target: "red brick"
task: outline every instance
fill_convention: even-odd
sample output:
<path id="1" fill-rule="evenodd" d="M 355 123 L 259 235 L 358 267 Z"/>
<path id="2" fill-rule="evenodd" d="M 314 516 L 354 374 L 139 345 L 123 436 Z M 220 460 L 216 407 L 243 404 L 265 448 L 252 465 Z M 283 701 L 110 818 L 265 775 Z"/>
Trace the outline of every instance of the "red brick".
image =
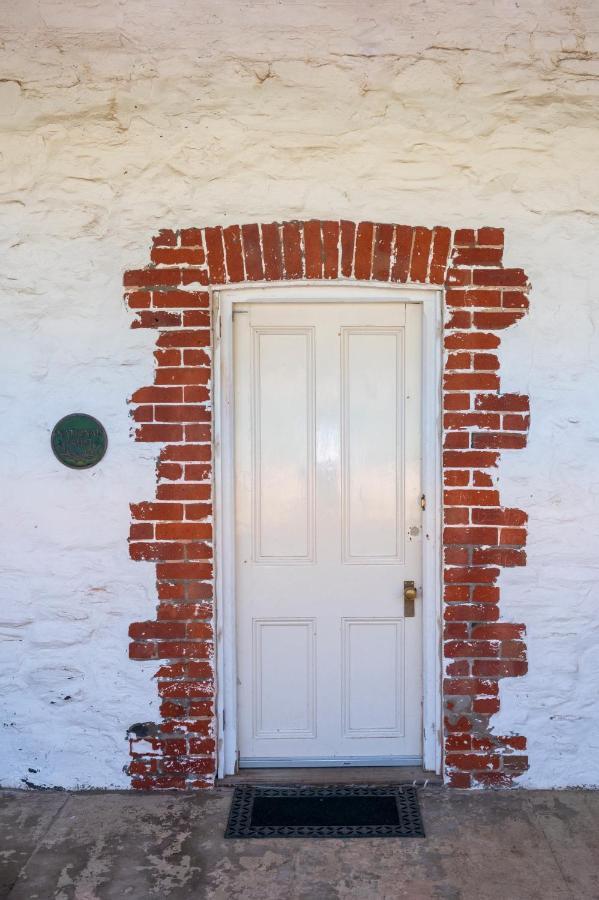
<path id="1" fill-rule="evenodd" d="M 444 644 L 444 654 L 446 658 L 465 657 L 497 657 L 499 654 L 499 642 L 476 640 L 471 640 L 469 641 L 449 641 Z"/>
<path id="2" fill-rule="evenodd" d="M 181 361 L 181 355 L 180 350 L 172 348 L 167 349 L 161 349 L 154 352 L 155 359 L 158 366 L 178 366 Z"/>
<path id="3" fill-rule="evenodd" d="M 179 441 L 183 439 L 183 432 L 181 426 L 160 424 L 143 424 L 135 431 L 135 439 L 140 442 L 156 442 Z"/>
<path id="4" fill-rule="evenodd" d="M 129 554 L 131 558 L 135 560 L 158 561 L 171 561 L 182 560 L 185 554 L 183 545 L 177 543 L 155 542 L 131 542 L 129 545 Z"/>
<path id="5" fill-rule="evenodd" d="M 172 229 L 161 229 L 158 234 L 159 235 L 154 236 L 152 242 L 154 247 L 175 247 L 177 244 L 177 235 Z"/>
<path id="6" fill-rule="evenodd" d="M 478 449 L 521 449 L 525 447 L 527 442 L 526 434 L 514 432 L 508 433 L 475 433 L 472 437 L 472 447 Z"/>
<path id="7" fill-rule="evenodd" d="M 447 272 L 446 277 L 446 284 L 449 286 L 468 286 L 472 284 L 472 274 L 470 269 L 449 268 Z"/>
<path id="8" fill-rule="evenodd" d="M 524 511 L 514 508 L 500 508 L 494 509 L 489 508 L 473 510 L 473 521 L 477 524 L 486 524 L 521 526 L 528 521 L 528 516 Z"/>
<path id="9" fill-rule="evenodd" d="M 443 464 L 445 467 L 466 468 L 483 468 L 496 467 L 499 453 L 479 451 L 445 451 L 443 454 Z"/>
<path id="10" fill-rule="evenodd" d="M 311 220 L 304 223 L 305 274 L 306 278 L 318 279 L 322 278 L 323 270 L 323 256 L 321 232 L 321 223 L 317 220 Z"/>
<path id="11" fill-rule="evenodd" d="M 483 410 L 510 412 L 528 412 L 529 408 L 529 396 L 516 394 L 481 394 L 475 398 L 475 408 Z"/>
<path id="12" fill-rule="evenodd" d="M 481 285 L 512 287 L 526 286 L 528 282 L 527 276 L 522 269 L 515 268 L 499 269 L 475 269 L 473 273 L 473 280 L 474 284 Z"/>
<path id="13" fill-rule="evenodd" d="M 399 225 L 395 229 L 394 246 L 392 252 L 391 281 L 404 283 L 408 280 L 414 235 L 414 231 L 411 227 Z"/>
<path id="14" fill-rule="evenodd" d="M 131 328 L 163 328 L 180 326 L 182 322 L 182 318 L 180 313 L 150 310 L 143 310 L 137 313 L 137 318 L 132 324 Z"/>
<path id="15" fill-rule="evenodd" d="M 455 231 L 454 244 L 457 246 L 466 246 L 476 244 L 476 235 L 474 229 L 468 229 L 462 228 Z"/>
<path id="16" fill-rule="evenodd" d="M 461 525 L 468 524 L 470 520 L 470 512 L 469 508 L 455 507 L 451 507 L 444 510 L 444 523 L 447 525 Z"/>
<path id="17" fill-rule="evenodd" d="M 496 683 L 474 678 L 466 679 L 444 679 L 444 692 L 449 695 L 456 695 L 471 696 L 484 695 L 495 696 L 498 692 L 498 687 Z"/>
<path id="18" fill-rule="evenodd" d="M 210 539 L 212 535 L 211 525 L 207 523 L 176 522 L 176 523 L 165 525 L 158 525 L 156 528 L 156 538 L 159 540 L 197 540 Z"/>
<path id="19" fill-rule="evenodd" d="M 153 263 L 160 265 L 202 265 L 204 262 L 204 254 L 202 249 L 198 248 L 163 248 L 155 247 L 151 253 L 151 259 Z"/>
<path id="20" fill-rule="evenodd" d="M 236 283 L 243 281 L 245 277 L 241 239 L 241 231 L 239 225 L 234 225 L 228 227 L 223 230 L 223 238 L 227 273 L 229 282 Z"/>
<path id="21" fill-rule="evenodd" d="M 447 753 L 445 761 L 448 766 L 455 766 L 460 769 L 465 770 L 478 770 L 497 769 L 500 764 L 499 758 L 488 754 L 469 754 Z"/>
<path id="22" fill-rule="evenodd" d="M 155 502 L 144 502 L 136 504 L 130 504 L 131 514 L 134 519 L 161 521 L 176 521 L 183 518 L 183 508 L 182 504 Z"/>
<path id="23" fill-rule="evenodd" d="M 471 589 L 469 585 L 461 584 L 446 584 L 444 590 L 444 600 L 447 602 L 467 602 L 470 598 Z M 455 637 L 458 636 L 454 634 L 451 636 Z"/>
<path id="24" fill-rule="evenodd" d="M 483 585 L 476 585 L 473 590 L 472 598 L 474 602 L 481 602 L 498 603 L 500 595 L 499 588 L 489 584 Z"/>
<path id="25" fill-rule="evenodd" d="M 472 708 L 475 713 L 487 715 L 492 715 L 498 713 L 500 706 L 499 699 L 490 697 L 491 698 L 473 698 Z"/>
<path id="26" fill-rule="evenodd" d="M 500 307 L 502 302 L 501 292 L 497 290 L 450 289 L 446 291 L 445 298 L 448 307 L 476 307 L 480 308 L 491 307 Z"/>
<path id="27" fill-rule="evenodd" d="M 498 565 L 504 567 L 509 567 L 522 566 L 526 564 L 526 554 L 522 551 L 500 547 L 492 549 L 474 549 L 472 562 L 476 565 Z"/>
<path id="28" fill-rule="evenodd" d="M 478 229 L 477 236 L 477 243 L 480 245 L 504 247 L 504 231 L 502 228 L 488 227 L 482 227 Z"/>
<path id="29" fill-rule="evenodd" d="M 467 428 L 474 427 L 484 429 L 495 429 L 499 427 L 499 417 L 497 414 L 465 413 L 446 413 L 444 416 L 444 428 Z"/>
<path id="30" fill-rule="evenodd" d="M 225 249 L 223 245 L 223 231 L 221 227 L 216 228 L 206 228 L 204 232 L 204 238 L 206 242 L 206 249 L 208 260 L 208 267 L 210 274 L 210 284 L 225 284 L 227 277 L 225 270 Z"/>
<path id="31" fill-rule="evenodd" d="M 487 247 L 480 247 L 458 248 L 453 257 L 452 262 L 454 266 L 497 266 L 501 264 L 503 253 L 503 248 Z"/>
<path id="32" fill-rule="evenodd" d="M 496 623 L 494 624 L 476 625 L 472 631 L 473 638 L 480 639 L 498 640 L 502 641 L 506 640 L 517 639 L 523 635 L 525 630 L 523 625 L 507 623 Z"/>
<path id="33" fill-rule="evenodd" d="M 444 484 L 448 487 L 463 487 L 468 485 L 470 481 L 470 472 L 467 470 L 463 471 L 457 470 L 446 470 L 444 473 Z"/>
<path id="34" fill-rule="evenodd" d="M 187 519 L 195 520 L 202 519 L 212 514 L 212 505 L 209 503 L 196 503 L 192 504 L 188 504 L 185 508 L 186 516 Z"/>
<path id="35" fill-rule="evenodd" d="M 262 252 L 260 242 L 260 233 L 258 224 L 243 225 L 241 229 L 246 275 L 247 279 L 251 281 L 260 281 L 264 279 L 264 273 L 262 259 Z"/>
<path id="36" fill-rule="evenodd" d="M 462 431 L 448 431 L 444 437 L 443 447 L 450 449 L 468 449 L 470 445 L 470 436 L 468 432 Z"/>
<path id="37" fill-rule="evenodd" d="M 355 278 L 361 280 L 367 280 L 371 278 L 373 248 L 374 226 L 372 222 L 360 222 L 357 227 L 355 253 L 355 261 L 354 270 Z"/>
<path id="38" fill-rule="evenodd" d="M 181 270 L 177 268 L 167 269 L 148 268 L 141 270 L 132 270 L 125 272 L 123 282 L 125 287 L 137 287 L 141 288 L 158 286 L 162 285 L 167 286 L 175 286 L 181 283 Z"/>
<path id="39" fill-rule="evenodd" d="M 185 635 L 185 624 L 176 622 L 173 623 L 169 622 L 145 621 L 147 622 L 134 622 L 129 627 L 129 637 L 137 640 L 150 639 L 168 639 L 183 638 Z"/>
<path id="40" fill-rule="evenodd" d="M 431 255 L 430 270 L 429 280 L 433 284 L 443 284 L 445 279 L 448 258 L 450 249 L 451 235 L 450 229 L 445 227 L 435 227 L 433 230 L 433 243 Z"/>
<path id="41" fill-rule="evenodd" d="M 348 278 L 352 276 L 353 272 L 355 245 L 355 236 L 356 230 L 354 222 L 345 221 L 341 221 L 340 225 L 341 239 L 341 272 L 342 276 Z"/>
<path id="42" fill-rule="evenodd" d="M 205 291 L 172 290 L 168 291 L 152 291 L 152 303 L 154 308 L 200 308 L 207 309 L 209 306 L 209 294 Z"/>
<path id="43" fill-rule="evenodd" d="M 205 310 L 192 309 L 194 310 L 184 310 L 182 323 L 184 327 L 196 327 L 209 329 L 211 321 L 210 312 Z"/>
<path id="44" fill-rule="evenodd" d="M 279 231 L 279 225 L 276 223 L 261 225 L 265 278 L 270 281 L 275 280 L 281 280 L 283 277 L 283 269 L 281 241 Z"/>
<path id="45" fill-rule="evenodd" d="M 323 269 L 323 277 L 326 279 L 337 279 L 339 272 L 339 256 L 340 224 L 336 221 L 323 221 L 322 226 L 323 258 L 324 258 Z"/>
<path id="46" fill-rule="evenodd" d="M 375 232 L 374 249 L 372 271 L 372 278 L 379 281 L 388 281 L 389 277 L 391 261 L 391 251 L 394 233 L 394 229 L 392 225 L 384 224 L 376 225 Z"/>
<path id="47" fill-rule="evenodd" d="M 478 391 L 498 389 L 499 385 L 499 379 L 497 375 L 493 373 L 449 373 L 444 376 L 444 386 L 446 390 L 453 390 L 457 391 L 474 390 Z"/>
<path id="48" fill-rule="evenodd" d="M 456 544 L 496 545 L 498 540 L 498 531 L 496 528 L 482 527 L 472 527 L 468 528 L 460 527 L 445 527 L 443 533 L 443 540 L 445 544 Z"/>
<path id="49" fill-rule="evenodd" d="M 157 346 L 162 347 L 205 347 L 210 346 L 211 340 L 210 332 L 208 328 L 203 329 L 183 330 L 172 332 L 161 333 L 157 342 Z"/>
<path id="50" fill-rule="evenodd" d="M 158 619 L 167 620 L 178 620 L 195 619 L 201 617 L 208 617 L 212 615 L 212 607 L 210 603 L 161 603 L 158 608 L 157 615 Z"/>
<path id="51" fill-rule="evenodd" d="M 283 237 L 283 251 L 285 274 L 287 279 L 303 278 L 303 257 L 301 245 L 301 231 L 298 222 L 287 222 L 282 225 Z"/>
<path id="52" fill-rule="evenodd" d="M 502 424 L 503 430 L 516 431 L 527 431 L 530 424 L 530 417 L 525 415 L 519 415 L 509 414 L 503 416 Z"/>
<path id="53" fill-rule="evenodd" d="M 158 657 L 157 644 L 141 643 L 134 642 L 129 644 L 129 658 L 136 660 L 142 660 L 157 659 Z"/>
<path id="54" fill-rule="evenodd" d="M 147 309 L 151 306 L 152 293 L 148 291 L 134 291 L 124 295 L 128 306 L 130 310 Z"/>
<path id="55" fill-rule="evenodd" d="M 469 603 L 471 604 L 451 605 L 446 607 L 444 614 L 445 622 L 490 621 L 496 621 L 499 617 L 498 607 L 494 604 Z M 471 568 L 465 568 L 446 569 L 446 581 L 450 580 L 448 576 L 455 572 L 455 581 L 475 581 L 477 577 L 481 582 L 485 577 L 490 578 L 490 573 L 499 569 Z"/>
<path id="56" fill-rule="evenodd" d="M 207 371 L 199 367 L 179 367 L 170 369 L 163 369 L 156 372 L 156 383 L 166 385 L 170 384 L 175 385 L 180 385 L 193 384 L 200 385 L 205 384 L 207 377 Z"/>
<path id="57" fill-rule="evenodd" d="M 500 542 L 502 545 L 515 546 L 521 546 L 526 544 L 527 536 L 527 531 L 523 528 L 502 528 L 500 531 Z"/>
<path id="58" fill-rule="evenodd" d="M 157 577 L 169 580 L 192 579 L 211 579 L 213 574 L 211 565 L 207 563 L 196 562 L 192 563 L 166 563 L 157 565 Z"/>
<path id="59" fill-rule="evenodd" d="M 449 311 L 451 312 L 450 318 L 445 323 L 445 329 L 467 329 L 471 328 L 472 322 L 471 312 L 463 309 L 454 309 Z"/>
<path id="60" fill-rule="evenodd" d="M 528 668 L 526 660 L 505 659 L 507 660 L 475 660 L 473 663 L 473 674 L 476 675 L 496 677 L 512 677 L 525 675 Z"/>
<path id="61" fill-rule="evenodd" d="M 497 506 L 499 502 L 499 491 L 482 489 L 470 489 L 468 490 L 460 489 L 454 490 L 446 490 L 444 493 L 444 502 L 448 504 L 472 506 Z"/>
<path id="62" fill-rule="evenodd" d="M 473 366 L 475 370 L 498 370 L 500 366 L 498 357 L 494 354 L 485 354 L 479 353 L 473 355 Z"/>
<path id="63" fill-rule="evenodd" d="M 444 408 L 448 410 L 465 410 L 470 409 L 471 397 L 469 393 L 444 393 Z"/>
<path id="64" fill-rule="evenodd" d="M 482 332 L 474 333 L 467 333 L 458 332 L 458 333 L 447 335 L 444 340 L 444 345 L 447 350 L 459 350 L 464 349 L 477 350 L 496 349 L 500 344 L 500 338 L 495 335 Z"/>
<path id="65" fill-rule="evenodd" d="M 183 285 L 198 284 L 205 286 L 209 285 L 209 278 L 207 270 L 204 268 L 189 268 L 181 270 L 181 281 Z"/>
<path id="66" fill-rule="evenodd" d="M 529 305 L 529 301 L 527 296 L 525 293 L 517 291 L 504 291 L 502 293 L 502 305 L 504 308 L 515 309 L 527 309 Z"/>
<path id="67" fill-rule="evenodd" d="M 449 353 L 446 362 L 446 370 L 453 369 L 471 369 L 472 355 L 466 352 Z"/>
<path id="68" fill-rule="evenodd" d="M 181 446 L 175 445 L 168 445 L 161 450 L 161 458 L 164 460 L 174 461 L 205 462 L 211 458 L 211 447 L 208 445 L 185 445 Z"/>
<path id="69" fill-rule="evenodd" d="M 202 234 L 201 229 L 193 227 L 191 228 L 183 229 L 180 233 L 180 242 L 182 246 L 202 246 Z"/>
<path id="70" fill-rule="evenodd" d="M 159 485 L 157 489 L 157 499 L 162 500 L 203 500 L 210 499 L 211 493 L 211 485 L 198 483 L 183 483 L 181 484 L 173 484 Z"/>

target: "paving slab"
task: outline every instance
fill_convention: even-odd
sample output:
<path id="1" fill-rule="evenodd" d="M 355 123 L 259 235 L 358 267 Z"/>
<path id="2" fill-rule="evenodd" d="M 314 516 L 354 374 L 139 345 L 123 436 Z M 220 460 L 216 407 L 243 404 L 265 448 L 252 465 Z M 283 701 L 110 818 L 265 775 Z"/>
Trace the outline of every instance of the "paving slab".
<path id="1" fill-rule="evenodd" d="M 231 797 L 230 787 L 197 794 L 71 793 L 6 791 L 0 794 L 0 826 L 2 833 L 0 897 L 15 900 L 193 900 L 398 900 L 586 900 L 599 899 L 599 793 L 584 791 L 541 792 L 531 791 L 465 792 L 432 787 L 419 792 L 428 836 L 424 839 L 223 840 L 223 833 Z"/>

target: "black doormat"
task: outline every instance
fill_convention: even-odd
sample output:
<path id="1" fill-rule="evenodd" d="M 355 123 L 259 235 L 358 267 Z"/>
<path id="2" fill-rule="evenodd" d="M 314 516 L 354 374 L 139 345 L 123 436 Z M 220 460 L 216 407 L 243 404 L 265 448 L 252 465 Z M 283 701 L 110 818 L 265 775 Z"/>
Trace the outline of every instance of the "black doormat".
<path id="1" fill-rule="evenodd" d="M 339 785 L 306 786 L 294 785 L 279 786 L 255 785 L 236 785 L 234 792 L 225 837 L 236 838 L 301 837 L 306 838 L 334 837 L 339 838 L 377 837 L 425 837 L 418 801 L 417 789 L 411 785 L 370 786 L 366 785 L 343 786 Z"/>

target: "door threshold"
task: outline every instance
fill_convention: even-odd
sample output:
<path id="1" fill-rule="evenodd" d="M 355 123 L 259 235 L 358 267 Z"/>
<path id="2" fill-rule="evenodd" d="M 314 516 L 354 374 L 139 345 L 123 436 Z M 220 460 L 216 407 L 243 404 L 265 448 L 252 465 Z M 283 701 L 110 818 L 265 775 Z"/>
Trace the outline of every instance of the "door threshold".
<path id="1" fill-rule="evenodd" d="M 337 784 L 414 784 L 418 786 L 442 786 L 442 778 L 434 772 L 425 770 L 418 766 L 351 766 L 347 767 L 305 768 L 298 767 L 288 768 L 241 768 L 236 774 L 217 779 L 216 785 L 225 787 L 240 784 Z"/>

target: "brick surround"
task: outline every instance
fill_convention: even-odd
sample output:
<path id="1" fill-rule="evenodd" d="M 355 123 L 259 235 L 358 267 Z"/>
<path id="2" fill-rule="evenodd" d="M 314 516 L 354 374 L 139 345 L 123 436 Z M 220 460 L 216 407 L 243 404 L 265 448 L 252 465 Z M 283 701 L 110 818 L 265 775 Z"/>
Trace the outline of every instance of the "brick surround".
<path id="1" fill-rule="evenodd" d="M 490 719 L 500 706 L 500 679 L 526 674 L 525 625 L 500 621 L 500 568 L 525 565 L 526 512 L 501 506 L 496 474 L 501 452 L 525 448 L 529 423 L 528 396 L 501 393 L 498 352 L 502 331 L 526 315 L 528 280 L 522 269 L 502 268 L 504 230 L 490 227 L 452 231 L 448 228 L 313 220 L 307 221 L 161 231 L 154 240 L 149 267 L 124 273 L 126 299 L 135 316 L 132 326 L 157 329 L 155 383 L 138 389 L 131 398 L 136 440 L 158 444 L 156 497 L 131 505 L 130 557 L 155 563 L 158 601 L 155 619 L 130 625 L 130 658 L 156 661 L 161 721 L 131 725 L 129 771 L 134 789 L 201 788 L 212 785 L 216 766 L 212 496 L 210 286 L 303 279 L 329 279 L 428 284 L 444 287 L 445 361 L 443 381 L 444 577 L 444 753 L 446 782 L 452 786 L 509 785 L 527 768 L 525 736 L 495 734 Z"/>

